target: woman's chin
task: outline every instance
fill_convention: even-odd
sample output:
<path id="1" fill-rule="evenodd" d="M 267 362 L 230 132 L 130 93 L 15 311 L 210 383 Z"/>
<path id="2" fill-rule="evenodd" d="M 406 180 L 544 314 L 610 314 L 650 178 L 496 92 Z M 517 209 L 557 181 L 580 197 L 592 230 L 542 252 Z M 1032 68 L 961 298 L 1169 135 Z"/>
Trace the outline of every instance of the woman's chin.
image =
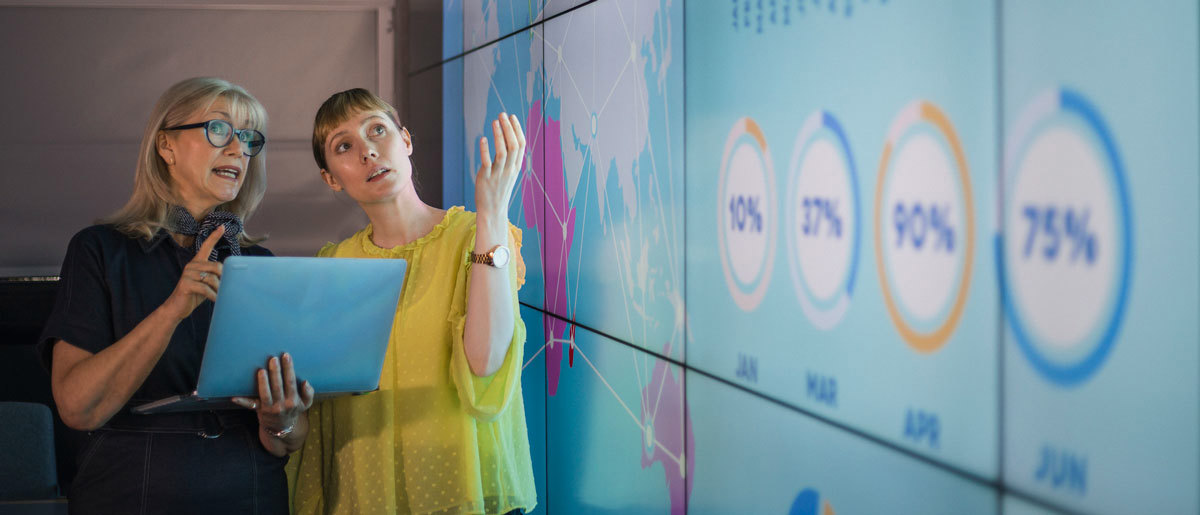
<path id="1" fill-rule="evenodd" d="M 404 188 L 403 184 L 396 182 L 390 182 L 379 185 L 383 187 L 374 188 L 370 188 L 365 191 L 361 191 L 352 197 L 361 204 L 372 204 L 392 202 L 403 192 Z"/>
<path id="2" fill-rule="evenodd" d="M 241 188 L 221 188 L 211 192 L 212 196 L 222 204 L 234 201 L 235 200 Z"/>

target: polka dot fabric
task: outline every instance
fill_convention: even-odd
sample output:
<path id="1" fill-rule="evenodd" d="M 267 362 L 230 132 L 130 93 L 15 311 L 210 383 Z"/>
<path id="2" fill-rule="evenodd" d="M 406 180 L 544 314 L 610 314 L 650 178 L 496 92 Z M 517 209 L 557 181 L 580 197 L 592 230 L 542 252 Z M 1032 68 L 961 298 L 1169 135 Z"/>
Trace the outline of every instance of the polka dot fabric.
<path id="1" fill-rule="evenodd" d="M 489 377 L 476 377 L 469 369 L 462 341 L 475 230 L 475 215 L 455 206 L 429 234 L 406 245 L 386 250 L 373 245 L 371 225 L 338 244 L 328 244 L 317 254 L 322 257 L 404 258 L 409 264 L 381 377 L 380 390 L 366 395 L 341 397 L 319 402 L 309 411 L 310 432 L 303 448 L 290 458 L 288 472 L 293 512 L 301 514 L 380 514 L 403 513 L 430 514 L 491 514 L 534 509 L 536 498 L 520 382 L 526 328 L 517 313 L 513 338 L 501 369 Z M 524 281 L 524 264 L 520 257 L 521 232 L 510 225 L 510 249 L 516 258 L 510 267 L 514 307 L 517 290 Z"/>

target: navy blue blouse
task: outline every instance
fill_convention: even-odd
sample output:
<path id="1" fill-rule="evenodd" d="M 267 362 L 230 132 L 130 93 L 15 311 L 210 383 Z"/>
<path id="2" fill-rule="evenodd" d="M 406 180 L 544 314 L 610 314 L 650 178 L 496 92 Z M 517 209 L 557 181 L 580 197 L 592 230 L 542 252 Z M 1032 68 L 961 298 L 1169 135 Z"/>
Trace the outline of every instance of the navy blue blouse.
<path id="1" fill-rule="evenodd" d="M 60 284 L 54 307 L 38 342 L 43 362 L 49 370 L 54 342 L 61 340 L 92 353 L 98 353 L 122 338 L 167 300 L 181 278 L 183 268 L 195 255 L 191 249 L 182 247 L 162 229 L 151 239 L 133 238 L 120 232 L 110 225 L 95 225 L 82 230 L 71 239 L 62 267 Z M 213 310 L 213 302 L 206 300 L 177 326 L 165 351 L 144 382 L 134 394 L 130 403 L 158 400 L 173 395 L 190 394 L 195 388 Z M 244 256 L 271 256 L 270 251 L 258 245 L 240 249 Z M 221 262 L 230 255 L 229 243 L 222 239 L 216 246 Z"/>

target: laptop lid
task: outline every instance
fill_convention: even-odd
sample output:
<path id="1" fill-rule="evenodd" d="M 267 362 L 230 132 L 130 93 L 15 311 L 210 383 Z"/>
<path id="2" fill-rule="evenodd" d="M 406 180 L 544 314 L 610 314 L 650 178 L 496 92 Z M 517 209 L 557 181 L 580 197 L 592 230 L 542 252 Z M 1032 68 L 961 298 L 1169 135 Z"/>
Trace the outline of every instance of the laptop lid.
<path id="1" fill-rule="evenodd" d="M 366 392 L 377 389 L 406 270 L 406 262 L 401 259 L 372 259 L 232 256 L 226 259 L 196 388 L 196 396 L 207 399 L 238 396 L 257 397 L 256 370 L 266 367 L 268 358 L 287 352 L 292 355 L 297 381 L 309 381 L 319 395 Z"/>

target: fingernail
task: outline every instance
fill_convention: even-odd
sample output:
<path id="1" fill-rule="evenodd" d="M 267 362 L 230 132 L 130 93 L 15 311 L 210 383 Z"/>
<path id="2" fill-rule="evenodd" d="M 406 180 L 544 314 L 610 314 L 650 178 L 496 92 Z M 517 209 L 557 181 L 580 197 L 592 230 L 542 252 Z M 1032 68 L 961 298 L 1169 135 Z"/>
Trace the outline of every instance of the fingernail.
<path id="1" fill-rule="evenodd" d="M 284 354 L 283 352 L 283 358 L 284 360 L 289 362 L 291 361 L 291 357 L 290 354 L 285 352 Z"/>

